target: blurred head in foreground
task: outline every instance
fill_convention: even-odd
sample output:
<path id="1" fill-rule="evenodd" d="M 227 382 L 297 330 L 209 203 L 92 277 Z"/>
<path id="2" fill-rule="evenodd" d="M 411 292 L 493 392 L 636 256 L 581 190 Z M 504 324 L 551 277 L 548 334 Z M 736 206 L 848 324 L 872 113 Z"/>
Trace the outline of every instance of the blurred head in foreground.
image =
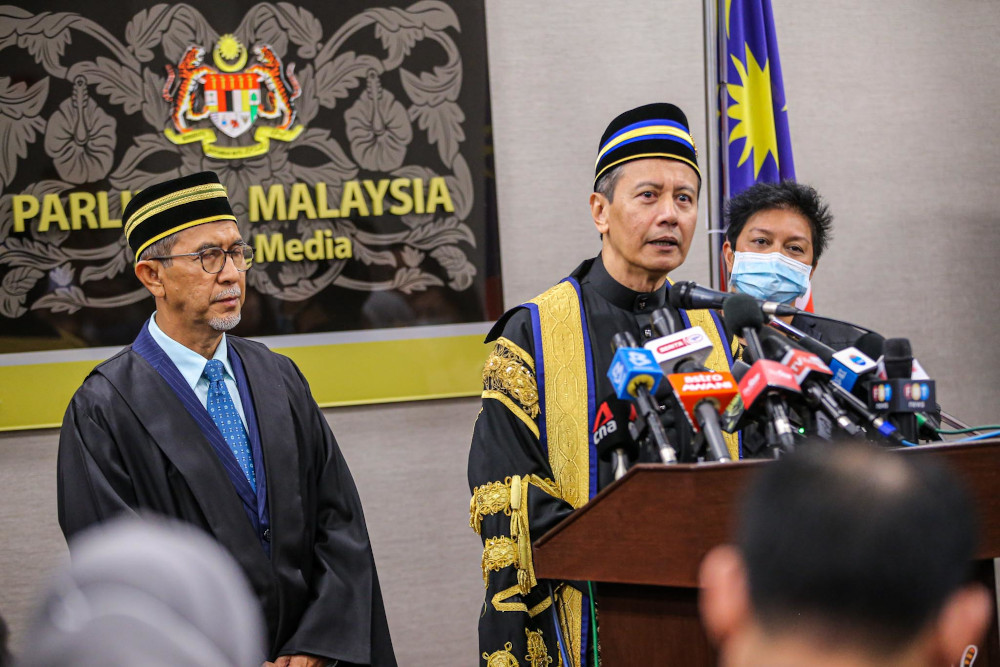
<path id="1" fill-rule="evenodd" d="M 707 555 L 700 570 L 702 617 L 710 637 L 720 648 L 720 665 L 945 665 L 960 664 L 967 646 L 981 640 L 991 614 L 991 599 L 981 585 L 968 583 L 976 531 L 973 508 L 955 476 L 926 458 L 887 452 L 855 443 L 806 447 L 760 471 L 742 505 L 736 544 L 718 547 Z"/>
<path id="2" fill-rule="evenodd" d="M 20 664 L 26 666 L 70 666 L 74 667 L 142 665 L 156 667 L 178 665 L 238 667 L 261 665 L 264 660 L 263 623 L 258 603 L 237 564 L 225 550 L 202 532 L 177 522 L 129 518 L 92 529 L 73 541 L 72 561 L 55 575 L 28 635 Z"/>

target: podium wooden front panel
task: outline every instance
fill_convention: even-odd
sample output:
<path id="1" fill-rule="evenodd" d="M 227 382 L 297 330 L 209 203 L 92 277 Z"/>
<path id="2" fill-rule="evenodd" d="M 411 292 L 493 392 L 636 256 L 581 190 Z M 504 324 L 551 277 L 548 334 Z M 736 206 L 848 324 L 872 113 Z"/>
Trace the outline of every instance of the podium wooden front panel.
<path id="1" fill-rule="evenodd" d="M 667 466 L 644 464 L 633 467 L 624 478 L 606 488 L 591 501 L 537 540 L 534 546 L 534 565 L 537 578 L 596 581 L 602 663 L 605 667 L 663 664 L 690 667 L 715 665 L 715 656 L 704 634 L 697 615 L 697 571 L 702 558 L 713 547 L 731 540 L 738 500 L 752 476 L 767 461 L 742 461 L 733 463 Z M 1000 555 L 1000 440 L 960 445 L 927 445 L 898 451 L 903 456 L 928 456 L 943 460 L 960 474 L 975 502 L 981 519 L 977 577 L 995 590 L 992 559 Z M 1000 667 L 1000 642 L 996 620 L 974 665 Z"/>

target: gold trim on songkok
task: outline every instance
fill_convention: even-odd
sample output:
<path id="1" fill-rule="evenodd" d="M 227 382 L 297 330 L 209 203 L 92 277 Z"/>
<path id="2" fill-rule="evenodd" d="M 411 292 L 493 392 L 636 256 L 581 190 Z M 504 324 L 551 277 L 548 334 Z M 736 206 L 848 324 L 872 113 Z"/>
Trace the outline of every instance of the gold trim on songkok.
<path id="1" fill-rule="evenodd" d="M 486 667 L 519 667 L 519 663 L 512 653 L 513 646 L 511 642 L 506 642 L 503 649 L 497 651 L 491 654 L 482 653 L 482 657 L 486 662 Z"/>

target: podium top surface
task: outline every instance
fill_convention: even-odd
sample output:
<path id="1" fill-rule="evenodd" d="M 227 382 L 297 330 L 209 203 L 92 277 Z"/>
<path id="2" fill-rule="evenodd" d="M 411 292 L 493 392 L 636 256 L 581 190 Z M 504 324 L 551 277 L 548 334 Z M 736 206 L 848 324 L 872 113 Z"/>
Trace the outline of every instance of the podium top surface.
<path id="1" fill-rule="evenodd" d="M 603 581 L 629 584 L 696 587 L 699 562 L 711 548 L 732 539 L 738 502 L 754 472 L 770 462 L 757 460 L 725 463 L 667 465 L 639 464 L 535 542 L 533 560 L 537 578 Z M 959 445 L 939 444 L 896 450 L 902 456 L 933 456 L 953 468 L 965 482 L 980 515 L 979 558 L 1000 557 L 1000 443 L 1000 439 Z"/>

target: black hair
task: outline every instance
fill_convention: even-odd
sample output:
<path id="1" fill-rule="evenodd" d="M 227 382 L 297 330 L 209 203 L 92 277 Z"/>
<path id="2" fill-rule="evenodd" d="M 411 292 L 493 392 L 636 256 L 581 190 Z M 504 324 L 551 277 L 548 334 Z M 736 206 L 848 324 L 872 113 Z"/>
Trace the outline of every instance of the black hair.
<path id="1" fill-rule="evenodd" d="M 832 226 L 833 218 L 828 206 L 814 188 L 788 179 L 776 184 L 760 182 L 753 185 L 730 199 L 726 205 L 726 216 L 727 224 L 725 235 L 731 246 L 735 251 L 737 238 L 750 218 L 758 212 L 777 209 L 794 211 L 801 214 L 809 223 L 812 232 L 813 262 L 814 267 L 832 237 Z"/>
<path id="2" fill-rule="evenodd" d="M 857 443 L 842 444 L 816 443 L 764 468 L 752 484 L 743 506 L 737 542 L 746 564 L 752 608 L 765 631 L 783 634 L 798 627 L 827 636 L 831 642 L 859 647 L 875 653 L 890 654 L 908 645 L 941 609 L 948 597 L 967 581 L 975 548 L 976 525 L 972 504 L 953 474 L 926 458 L 882 451 Z"/>

